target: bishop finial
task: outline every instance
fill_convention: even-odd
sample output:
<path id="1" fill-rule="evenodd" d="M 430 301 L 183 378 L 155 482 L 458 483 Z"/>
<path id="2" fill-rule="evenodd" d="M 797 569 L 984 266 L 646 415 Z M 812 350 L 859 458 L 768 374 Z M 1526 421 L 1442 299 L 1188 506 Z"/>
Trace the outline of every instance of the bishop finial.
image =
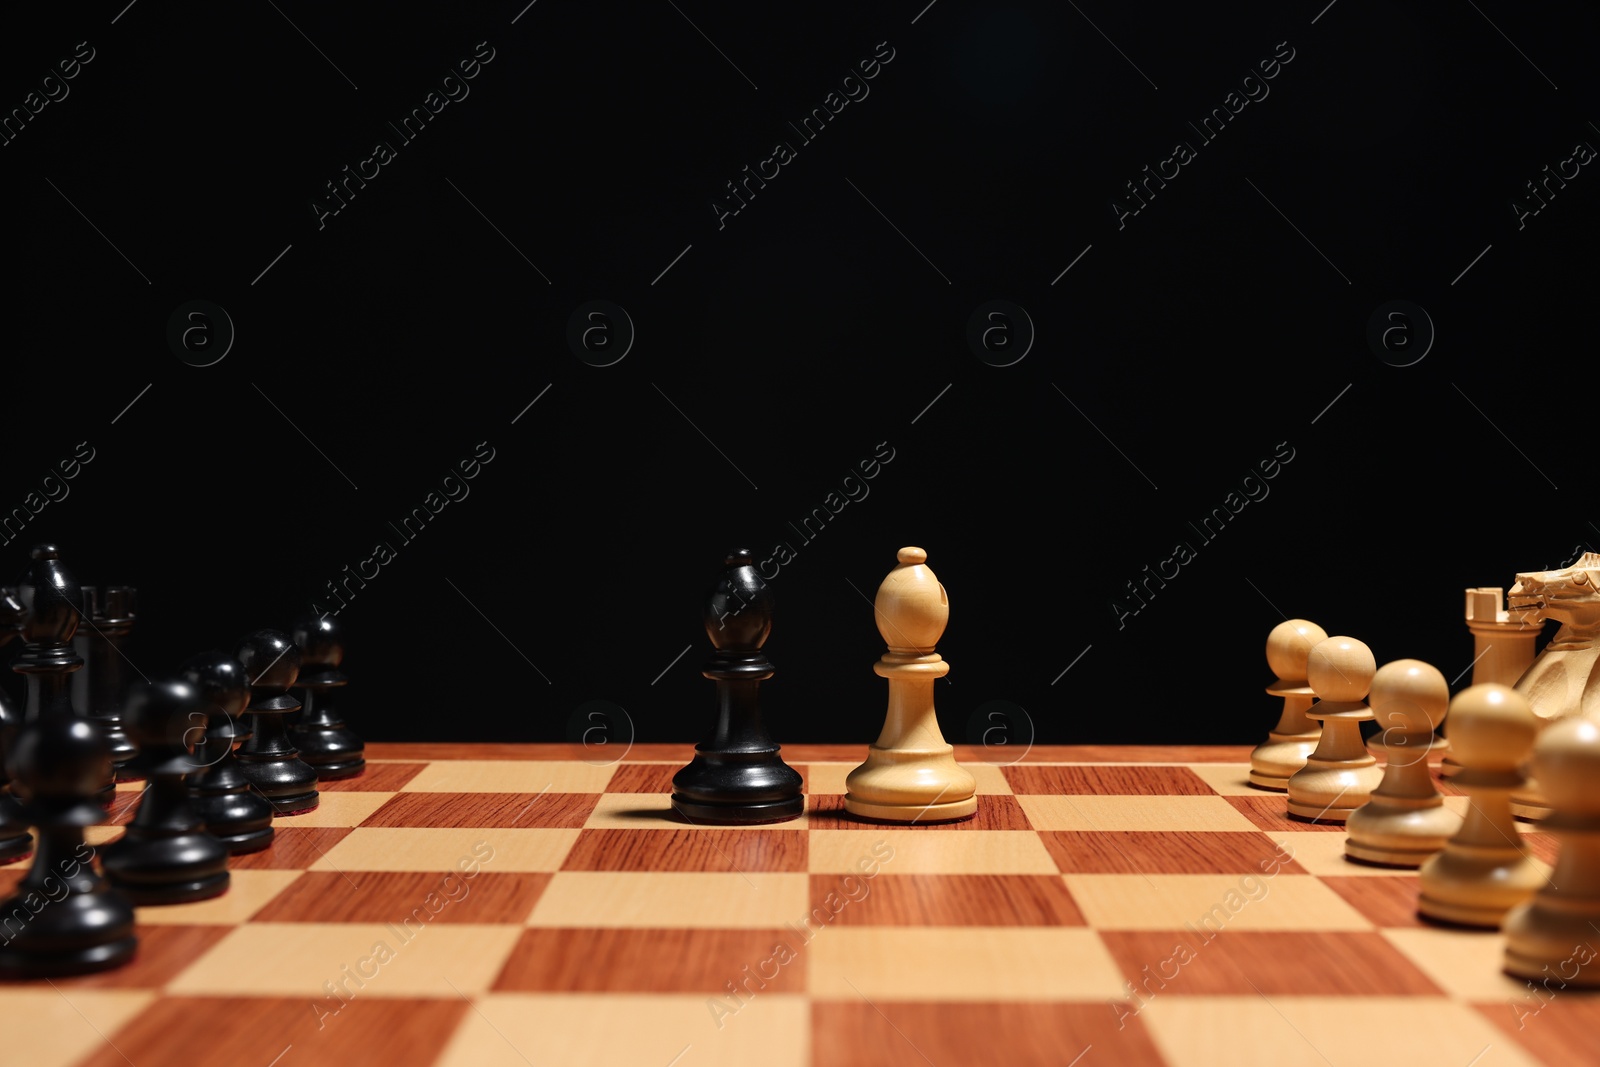
<path id="1" fill-rule="evenodd" d="M 708 635 L 716 648 L 723 652 L 753 652 L 761 648 L 771 632 L 774 602 L 769 588 L 756 569 L 750 549 L 732 549 L 724 555 L 725 570 L 708 593 L 703 618 Z"/>
<path id="2" fill-rule="evenodd" d="M 903 547 L 897 553 L 898 564 L 880 585 L 874 604 L 876 624 L 891 652 L 926 654 L 932 653 L 948 622 L 949 606 L 947 594 L 932 570 L 926 566 L 927 552 L 920 547 Z"/>

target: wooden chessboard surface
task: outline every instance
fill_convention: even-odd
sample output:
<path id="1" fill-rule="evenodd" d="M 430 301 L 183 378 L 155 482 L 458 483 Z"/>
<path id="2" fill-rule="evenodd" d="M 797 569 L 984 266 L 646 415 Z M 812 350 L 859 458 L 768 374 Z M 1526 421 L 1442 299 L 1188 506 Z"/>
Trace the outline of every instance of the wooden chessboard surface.
<path id="1" fill-rule="evenodd" d="M 0 986 L 1 1063 L 30 1067 L 292 1067 L 370 1063 L 394 1067 L 521 1067 L 546 1064 L 645 1067 L 895 1067 L 1159 1065 L 1166 1066 L 1579 1065 L 1599 1055 L 1600 995 L 1549 985 L 1536 993 L 1500 972 L 1502 936 L 1419 923 L 1416 874 L 1353 865 L 1342 858 L 1342 831 L 1286 819 L 1283 798 L 1245 785 L 1247 748 L 1039 747 L 1007 766 L 982 749 L 957 748 L 979 783 L 979 815 L 964 824 L 901 826 L 860 823 L 841 811 L 845 775 L 863 756 L 862 746 L 785 746 L 784 757 L 806 777 L 806 816 L 758 829 L 687 826 L 670 816 L 669 780 L 689 754 L 686 745 L 636 745 L 616 764 L 574 745 L 373 745 L 362 778 L 326 784 L 318 811 L 279 821 L 272 849 L 232 860 L 233 886 L 221 899 L 139 912 L 140 954 L 131 965 L 102 975 Z M 119 786 L 117 821 L 125 821 L 138 784 Z M 1530 832 L 1532 850 L 1551 860 L 1550 835 Z M 21 879 L 21 865 L 0 869 L 0 891 Z M 96 845 L 121 833 L 110 824 L 90 831 Z"/>

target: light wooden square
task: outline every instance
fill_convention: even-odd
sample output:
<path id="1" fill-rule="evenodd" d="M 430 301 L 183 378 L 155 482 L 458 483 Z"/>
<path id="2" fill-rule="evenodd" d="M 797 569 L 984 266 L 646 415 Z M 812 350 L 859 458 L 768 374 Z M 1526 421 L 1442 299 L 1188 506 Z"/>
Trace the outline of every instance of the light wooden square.
<path id="1" fill-rule="evenodd" d="M 1320 876 L 1368 876 L 1389 877 L 1415 875 L 1416 870 L 1368 865 L 1347 860 L 1344 851 L 1347 837 L 1345 833 L 1318 831 L 1281 831 L 1271 830 L 1264 833 L 1291 853 L 1294 860 L 1309 873 Z"/>
<path id="2" fill-rule="evenodd" d="M 606 793 L 601 796 L 594 810 L 584 824 L 584 828 L 635 830 L 660 829 L 696 829 L 710 831 L 727 830 L 731 827 L 681 821 L 672 815 L 671 794 L 633 793 Z M 751 828 L 806 830 L 810 824 L 808 815 L 803 815 L 785 822 L 761 824 Z"/>
<path id="3" fill-rule="evenodd" d="M 337 791 L 319 793 L 319 804 L 315 810 L 300 815 L 274 818 L 274 828 L 297 827 L 356 827 L 393 796 L 394 792 Z"/>
<path id="4" fill-rule="evenodd" d="M 456 1031 L 435 1067 L 528 1067 L 529 1063 L 582 1067 L 738 1067 L 806 1067 L 810 1062 L 810 1011 L 804 996 L 759 992 L 734 1014 L 722 1016 L 720 1029 L 705 996 L 496 994 L 479 999 Z"/>
<path id="5" fill-rule="evenodd" d="M 245 922 L 301 876 L 301 870 L 251 869 L 230 870 L 229 888 L 223 895 L 209 900 L 184 904 L 141 907 L 135 910 L 137 923 L 154 925 L 169 924 L 233 925 Z"/>
<path id="6" fill-rule="evenodd" d="M 849 773 L 854 770 L 858 763 L 807 763 L 806 768 L 806 792 L 811 795 L 842 794 L 846 792 L 845 780 Z"/>
<path id="7" fill-rule="evenodd" d="M 146 1008 L 156 998 L 153 992 L 74 989 L 59 990 L 48 987 L 6 989 L 0 992 L 0 1033 L 4 1034 L 4 1062 L 19 1067 L 69 1067 L 106 1044 L 108 1037 Z"/>
<path id="8" fill-rule="evenodd" d="M 809 870 L 813 873 L 863 873 L 862 862 L 876 863 L 876 871 L 898 874 L 1057 874 L 1058 868 L 1036 833 L 1029 831 L 991 831 L 979 832 L 882 829 L 866 830 L 813 830 L 809 835 Z M 887 860 L 874 848 L 881 842 L 894 851 Z"/>
<path id="9" fill-rule="evenodd" d="M 1259 789 L 1250 785 L 1248 779 L 1250 768 L 1249 763 L 1191 763 L 1182 765 L 1202 779 L 1222 796 L 1261 796 L 1272 795 L 1273 791 Z"/>
<path id="10" fill-rule="evenodd" d="M 344 988 L 346 998 L 423 996 L 449 998 L 488 990 L 520 934 L 520 928 L 504 924 L 436 924 L 408 930 L 393 924 L 253 923 L 235 929 L 170 983 L 167 992 L 177 995 L 304 995 L 337 1008 L 324 983 Z"/>
<path id="11" fill-rule="evenodd" d="M 1157 994 L 1137 1015 L 1171 1067 L 1360 1067 L 1371 1064 L 1453 1065 L 1466 1067 L 1536 1067 L 1536 1061 L 1519 1050 L 1513 1041 L 1470 1007 L 1441 998 L 1407 997 L 1227 997 L 1183 998 Z"/>
<path id="12" fill-rule="evenodd" d="M 1141 831 L 1145 830 L 1215 832 L 1223 831 L 1250 832 L 1259 829 L 1221 796 L 1067 795 L 1019 795 L 1018 799 L 1034 829 L 1048 831 Z"/>
<path id="13" fill-rule="evenodd" d="M 602 793 L 615 772 L 615 765 L 596 766 L 579 761 L 490 761 L 453 760 L 432 762 L 402 787 L 404 791 L 514 793 L 538 793 L 545 790 L 558 793 Z"/>
<path id="14" fill-rule="evenodd" d="M 1503 973 L 1505 938 L 1500 931 L 1422 927 L 1383 929 L 1382 934 L 1443 990 L 1459 998 L 1502 1003 L 1527 1000 L 1530 1009 L 1538 1006 L 1525 981 Z M 1559 989 L 1558 981 L 1552 981 L 1551 989 Z"/>
<path id="15" fill-rule="evenodd" d="M 608 872 L 562 871 L 554 875 L 527 920 L 529 926 L 751 928 L 772 928 L 806 919 L 810 905 L 808 876 L 802 873 Z"/>
<path id="16" fill-rule="evenodd" d="M 838 999 L 974 1001 L 1109 1000 L 1122 994 L 1125 980 L 1095 931 L 1084 928 L 985 928 L 829 927 L 817 930 L 812 941 L 796 951 L 807 957 L 808 990 L 814 997 Z"/>
<path id="17" fill-rule="evenodd" d="M 558 870 L 580 833 L 579 829 L 513 828 L 400 828 L 370 827 L 354 829 L 311 865 L 310 870 L 448 871 L 457 869 L 461 860 L 476 860 L 484 843 L 494 851 L 490 859 L 479 861 L 483 870 L 518 872 Z"/>
<path id="18" fill-rule="evenodd" d="M 1097 929 L 1184 930 L 1189 923 L 1202 933 L 1219 930 L 1372 930 L 1373 924 L 1314 876 L 1279 873 L 1275 875 L 1150 874 L 1072 874 L 1062 875 L 1088 925 Z"/>
<path id="19" fill-rule="evenodd" d="M 123 825 L 102 824 L 85 827 L 85 841 L 90 845 L 96 847 L 109 843 L 121 837 L 125 829 Z"/>

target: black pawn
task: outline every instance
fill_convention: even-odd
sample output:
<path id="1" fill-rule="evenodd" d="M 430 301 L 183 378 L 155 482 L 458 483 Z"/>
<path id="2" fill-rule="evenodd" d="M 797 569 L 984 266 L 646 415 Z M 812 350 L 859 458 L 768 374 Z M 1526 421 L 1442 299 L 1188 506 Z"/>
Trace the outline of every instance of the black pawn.
<path id="1" fill-rule="evenodd" d="M 111 750 L 116 780 L 124 781 L 136 780 L 141 776 L 131 767 L 138 750 L 123 727 L 123 704 L 127 695 L 129 662 L 124 651 L 125 642 L 134 625 L 136 589 L 128 586 L 83 586 L 86 623 L 78 632 L 78 648 L 86 663 L 86 689 L 82 705 L 84 713 L 102 729 Z"/>
<path id="2" fill-rule="evenodd" d="M 200 736 L 207 718 L 199 688 L 180 678 L 137 683 L 126 698 L 125 717 L 140 750 L 135 767 L 151 782 L 141 796 L 138 809 L 121 838 L 102 849 L 102 870 L 114 888 L 121 890 L 136 906 L 174 904 L 210 899 L 224 893 L 229 885 L 226 846 L 206 833 L 189 800 L 183 778 L 195 767 L 188 743 Z"/>
<path id="3" fill-rule="evenodd" d="M 25 815 L 38 832 L 39 841 L 35 861 L 13 896 L 0 902 L 0 915 L 7 916 L 6 939 L 0 946 L 0 978 L 34 978 L 89 973 L 128 963 L 136 951 L 133 904 L 93 869 L 94 849 L 85 842 L 84 829 L 108 818 L 96 795 L 110 768 L 109 748 L 99 730 L 85 718 L 56 714 L 37 718 L 24 726 L 10 755 L 9 769 Z"/>
<path id="4" fill-rule="evenodd" d="M 780 759 L 779 746 L 769 739 L 760 717 L 758 685 L 773 674 L 773 668 L 761 649 L 772 628 L 773 596 L 753 565 L 750 551 L 742 549 L 729 552 L 724 560 L 727 569 L 710 591 L 703 615 L 706 630 L 717 650 L 701 672 L 717 685 L 718 715 L 711 739 L 696 746 L 696 758 L 673 777 L 673 809 L 690 822 L 747 824 L 783 821 L 800 816 L 804 802 L 801 776 Z"/>
<path id="5" fill-rule="evenodd" d="M 273 807 L 245 778 L 233 756 L 233 746 L 251 736 L 242 715 L 250 694 L 243 667 L 230 654 L 212 651 L 188 661 L 183 668 L 183 677 L 198 688 L 204 710 L 209 716 L 191 759 L 194 765 L 186 784 L 193 808 L 208 833 L 234 854 L 251 853 L 268 847 L 274 838 Z"/>
<path id="6" fill-rule="evenodd" d="M 242 774 L 270 803 L 278 815 L 294 815 L 314 810 L 318 805 L 317 773 L 298 757 L 298 752 L 289 738 L 284 715 L 300 710 L 301 704 L 288 691 L 297 681 L 301 652 L 286 634 L 265 628 L 247 636 L 237 652 L 250 684 L 250 702 L 245 710 L 251 735 L 234 754 Z"/>
<path id="7" fill-rule="evenodd" d="M 9 776 L 5 769 L 6 758 L 13 745 L 21 719 L 20 708 L 8 687 L 0 684 L 0 865 L 16 862 L 31 856 L 33 846 L 27 821 L 22 814 L 20 804 L 9 787 Z M 20 635 L 20 622 L 24 614 L 13 590 L 0 588 L 0 660 L 9 666 L 7 644 L 20 649 L 20 642 L 10 640 Z M 6 670 L 7 682 L 16 675 Z"/>
<path id="8" fill-rule="evenodd" d="M 289 727 L 290 739 L 299 750 L 300 758 L 315 770 L 320 781 L 357 777 L 365 768 L 363 742 L 345 723 L 342 715 L 335 710 L 337 698 L 349 680 L 340 668 L 345 652 L 344 626 L 332 615 L 323 615 L 304 618 L 293 627 L 293 639 L 301 654 L 301 666 L 296 685 L 302 694 L 303 708 L 298 720 Z"/>

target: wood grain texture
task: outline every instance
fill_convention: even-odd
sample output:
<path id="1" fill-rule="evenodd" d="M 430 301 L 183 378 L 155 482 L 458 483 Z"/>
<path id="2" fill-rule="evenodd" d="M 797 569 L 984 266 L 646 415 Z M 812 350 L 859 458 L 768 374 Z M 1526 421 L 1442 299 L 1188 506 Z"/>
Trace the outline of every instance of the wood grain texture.
<path id="1" fill-rule="evenodd" d="M 1126 998 L 1135 1009 L 1144 1000 L 1175 996 L 1233 995 L 1294 996 L 1441 996 L 1444 992 L 1378 932 L 1268 931 L 1182 931 L 1102 931 L 1101 938 L 1134 988 Z"/>
<path id="2" fill-rule="evenodd" d="M 252 917 L 254 922 L 401 923 L 410 918 L 420 922 L 463 923 L 521 923 L 527 918 L 552 875 L 538 872 L 496 872 L 479 870 L 473 878 L 465 878 L 461 873 L 374 871 L 348 872 L 308 871 Z M 416 914 L 420 908 L 428 914 Z"/>
<path id="3" fill-rule="evenodd" d="M 858 926 L 1083 926 L 1085 921 L 1060 878 L 1036 875 L 953 875 L 883 874 L 870 879 L 855 875 L 811 875 L 809 888 L 813 923 Z"/>
<path id="4" fill-rule="evenodd" d="M 383 1063 L 384 1067 L 426 1067 L 433 1063 L 469 1006 L 465 1000 L 370 998 L 352 999 L 338 1015 L 318 1017 L 305 997 L 166 997 L 116 1032 L 114 1047 L 108 1042 L 82 1061 L 78 1067 L 231 1067 L 260 1064 L 264 1067 L 288 1048 L 301 1064 Z"/>
<path id="5" fill-rule="evenodd" d="M 669 829 L 609 830 L 583 830 L 560 869 L 575 871 L 699 871 L 704 872 L 779 871 L 798 872 L 807 870 L 807 840 L 804 832 L 761 829 L 717 829 L 709 830 Z"/>
<path id="6" fill-rule="evenodd" d="M 426 762 L 396 762 L 374 763 L 369 761 L 361 774 L 350 778 L 318 781 L 318 792 L 365 791 L 391 792 L 399 790 L 426 766 Z"/>
<path id="7" fill-rule="evenodd" d="M 535 928 L 523 932 L 494 985 L 496 991 L 558 992 L 563 993 L 614 992 L 689 993 L 727 996 L 730 982 L 741 996 L 805 992 L 806 961 L 802 937 L 792 929 L 698 930 L 679 928 Z"/>
<path id="8" fill-rule="evenodd" d="M 1321 881 L 1377 926 L 1387 928 L 1419 927 L 1426 924 L 1417 914 L 1417 905 L 1420 889 L 1418 876 L 1413 875 L 1381 878 L 1357 876 L 1339 877 L 1324 877 Z"/>
<path id="9" fill-rule="evenodd" d="M 1197 775 L 1184 767 L 1091 767 L 1087 766 L 1045 767 L 1018 765 L 1001 769 L 1015 794 L 1084 795 L 1206 796 L 1215 796 L 1215 791 Z"/>
<path id="10" fill-rule="evenodd" d="M 1502 1002 L 1474 1004 L 1479 1012 L 1517 1043 L 1529 1049 L 1550 1067 L 1572 1067 L 1595 1062 L 1597 1036 L 1600 1032 L 1600 1000 L 1591 993 L 1560 989 L 1558 981 L 1551 981 L 1550 990 L 1530 991 Z"/>
<path id="11" fill-rule="evenodd" d="M 393 796 L 360 824 L 365 827 L 464 827 L 581 828 L 594 809 L 601 794 L 561 793 L 452 793 L 402 792 Z"/>
<path id="12" fill-rule="evenodd" d="M 1046 831 L 1038 835 L 1063 872 L 1100 873 L 1247 873 L 1264 874 L 1270 871 L 1297 874 L 1307 873 L 1298 863 L 1286 856 L 1266 833 L 1243 832 L 1197 833 L 1149 831 Z"/>
<path id="13" fill-rule="evenodd" d="M 904 1002 L 873 1004 L 856 1001 L 821 1001 L 812 1007 L 813 1062 L 830 1067 L 915 1067 L 990 1064 L 1000 1067 L 1064 1067 L 1074 1062 L 1086 1065 L 1101 1063 L 1140 1067 L 1164 1067 L 1166 1061 L 1159 1055 L 1140 1019 L 1131 1017 L 1121 1029 L 1115 1015 L 1102 1003 L 972 1003 Z"/>
<path id="14" fill-rule="evenodd" d="M 352 831 L 353 827 L 304 827 L 280 824 L 275 825 L 273 842 L 267 849 L 253 853 L 230 857 L 229 866 L 231 870 L 270 869 L 305 869 L 318 860 Z"/>
<path id="15" fill-rule="evenodd" d="M 1319 831 L 1345 834 L 1345 828 L 1342 824 L 1312 822 L 1289 817 L 1286 799 L 1283 793 L 1259 797 L 1229 796 L 1223 798 L 1252 823 L 1264 830 L 1286 832 Z"/>

